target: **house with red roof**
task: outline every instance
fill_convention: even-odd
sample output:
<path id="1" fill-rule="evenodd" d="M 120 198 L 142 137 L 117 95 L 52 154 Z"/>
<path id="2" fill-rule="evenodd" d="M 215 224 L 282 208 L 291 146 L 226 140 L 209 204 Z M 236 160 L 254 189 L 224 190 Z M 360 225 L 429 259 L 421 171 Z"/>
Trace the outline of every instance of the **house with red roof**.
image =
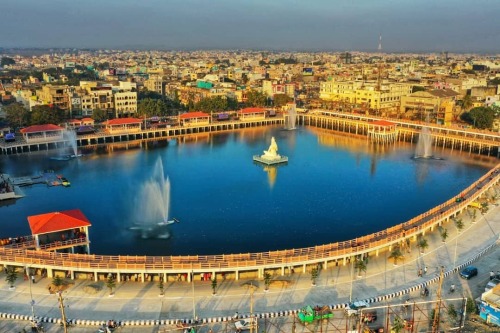
<path id="1" fill-rule="evenodd" d="M 89 247 L 88 228 L 92 225 L 89 221 L 79 209 L 74 209 L 60 212 L 54 212 L 37 215 L 28 216 L 28 220 L 32 235 L 35 240 L 35 245 L 37 250 L 55 251 L 62 252 L 69 252 L 73 253 L 78 252 L 85 253 L 89 253 Z"/>
<path id="2" fill-rule="evenodd" d="M 211 118 L 209 114 L 202 112 L 186 112 L 188 113 L 181 114 L 179 117 L 179 122 L 181 126 L 189 126 L 206 125 L 210 124 L 210 118 Z"/>
<path id="3" fill-rule="evenodd" d="M 253 107 L 251 108 L 245 108 L 239 111 L 238 113 L 240 120 L 264 120 L 266 117 L 266 110 L 263 108 Z"/>
<path id="4" fill-rule="evenodd" d="M 142 119 L 134 118 L 118 118 L 109 120 L 104 123 L 106 130 L 110 133 L 131 133 L 140 132 L 143 121 Z"/>
<path id="5" fill-rule="evenodd" d="M 35 125 L 24 128 L 20 131 L 24 138 L 27 143 L 31 143 L 52 141 L 63 140 L 63 134 L 65 130 L 64 128 L 53 124 L 45 124 L 43 125 Z"/>
<path id="6" fill-rule="evenodd" d="M 369 123 L 368 128 L 368 135 L 371 140 L 377 142 L 390 143 L 395 141 L 398 133 L 397 124 L 389 121 L 383 120 L 376 120 L 378 121 L 373 121 Z"/>

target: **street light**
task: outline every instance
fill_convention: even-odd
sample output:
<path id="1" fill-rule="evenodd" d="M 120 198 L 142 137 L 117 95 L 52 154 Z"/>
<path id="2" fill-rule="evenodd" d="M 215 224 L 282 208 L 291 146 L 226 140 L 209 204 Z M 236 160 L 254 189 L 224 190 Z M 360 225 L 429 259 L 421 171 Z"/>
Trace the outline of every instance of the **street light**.
<path id="1" fill-rule="evenodd" d="M 28 277 L 29 283 L 30 296 L 31 300 L 30 302 L 31 306 L 32 318 L 32 323 L 36 322 L 35 321 L 35 319 L 34 306 L 35 302 L 33 298 L 32 289 L 32 281 L 30 271 L 31 271 L 31 267 L 29 266 L 25 266 L 25 272 Z"/>

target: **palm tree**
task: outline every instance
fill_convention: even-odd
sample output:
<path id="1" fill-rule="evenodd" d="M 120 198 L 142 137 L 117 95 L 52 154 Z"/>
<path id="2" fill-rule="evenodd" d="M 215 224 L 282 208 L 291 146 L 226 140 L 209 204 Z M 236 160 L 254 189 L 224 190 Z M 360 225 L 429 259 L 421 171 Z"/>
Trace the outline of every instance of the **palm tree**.
<path id="1" fill-rule="evenodd" d="M 211 280 L 212 294 L 215 295 L 216 295 L 217 283 L 217 281 L 216 276 L 215 278 Z"/>
<path id="2" fill-rule="evenodd" d="M 60 276 L 56 275 L 56 277 L 55 275 L 52 281 L 52 284 L 55 288 L 54 292 L 60 291 L 64 281 L 63 280 Z"/>
<path id="3" fill-rule="evenodd" d="M 440 233 L 441 239 L 442 237 L 442 242 L 445 242 L 448 236 L 448 233 L 446 228 L 443 228 Z"/>
<path id="4" fill-rule="evenodd" d="M 428 247 L 429 246 L 427 240 L 423 237 L 421 237 L 418 242 L 417 246 L 420 248 L 420 252 L 422 253 L 426 252 L 425 251 Z"/>
<path id="5" fill-rule="evenodd" d="M 116 286 L 116 281 L 113 275 L 112 274 L 108 274 L 108 279 L 107 277 L 106 285 L 109 290 L 109 296 L 112 296 L 113 294 L 113 290 Z"/>
<path id="6" fill-rule="evenodd" d="M 8 266 L 6 268 L 6 280 L 9 284 L 10 289 L 15 289 L 14 284 L 18 277 L 18 274 L 16 270 L 16 267 Z"/>
<path id="7" fill-rule="evenodd" d="M 367 268 L 367 263 L 364 259 L 358 258 L 357 257 L 354 264 L 354 268 L 358 271 L 358 277 L 360 277 L 362 276 L 362 272 L 366 272 Z"/>
<path id="8" fill-rule="evenodd" d="M 457 219 L 459 220 L 455 220 L 455 224 L 459 232 L 461 232 L 462 231 L 464 227 L 464 223 L 463 223 L 462 219 Z"/>
<path id="9" fill-rule="evenodd" d="M 393 259 L 394 261 L 394 265 L 397 266 L 397 264 L 398 260 L 404 257 L 404 256 L 399 246 L 400 245 L 395 245 L 391 252 L 389 256 L 389 259 Z"/>
<path id="10" fill-rule="evenodd" d="M 164 296 L 164 286 L 163 279 L 160 279 L 159 284 L 158 282 L 158 287 L 160 290 L 160 296 Z"/>
<path id="11" fill-rule="evenodd" d="M 312 269 L 310 273 L 311 274 L 311 278 L 312 284 L 314 287 L 316 284 L 316 280 L 318 276 L 319 272 L 317 267 L 316 267 Z"/>
<path id="12" fill-rule="evenodd" d="M 270 273 L 269 272 L 265 272 L 264 275 L 264 281 L 265 287 L 265 291 L 269 290 L 269 285 L 270 287 L 272 277 Z"/>

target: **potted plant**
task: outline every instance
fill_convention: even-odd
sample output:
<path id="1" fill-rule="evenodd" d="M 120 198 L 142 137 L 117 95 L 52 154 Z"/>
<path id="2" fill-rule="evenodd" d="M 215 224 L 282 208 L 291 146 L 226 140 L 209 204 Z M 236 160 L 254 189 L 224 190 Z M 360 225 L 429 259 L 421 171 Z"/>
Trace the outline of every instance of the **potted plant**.
<path id="1" fill-rule="evenodd" d="M 269 287 L 271 283 L 271 278 L 272 278 L 270 273 L 266 272 L 264 274 L 264 279 L 265 289 L 266 293 L 269 289 Z"/>
<path id="2" fill-rule="evenodd" d="M 446 228 L 444 228 L 440 231 L 440 235 L 442 239 L 443 244 L 444 243 L 448 237 L 448 232 Z"/>
<path id="3" fill-rule="evenodd" d="M 367 268 L 367 264 L 366 260 L 360 258 L 356 258 L 354 265 L 354 267 L 357 271 L 358 272 L 357 276 L 360 277 L 362 277 L 362 272 L 366 272 Z"/>
<path id="4" fill-rule="evenodd" d="M 116 281 L 113 275 L 114 274 L 108 274 L 108 276 L 106 282 L 106 287 L 108 288 L 109 292 L 109 297 L 113 297 L 114 295 L 113 290 L 116 286 Z"/>
<path id="5" fill-rule="evenodd" d="M 215 278 L 211 280 L 212 294 L 215 295 L 216 295 L 217 283 L 217 281 L 216 276 Z"/>
<path id="6" fill-rule="evenodd" d="M 6 268 L 6 280 L 9 284 L 9 288 L 10 290 L 14 290 L 15 288 L 14 284 L 18 277 L 18 273 L 17 272 L 16 267 L 8 266 Z"/>
<path id="7" fill-rule="evenodd" d="M 397 265 L 398 260 L 404 257 L 402 252 L 401 251 L 400 247 L 397 244 L 392 250 L 389 256 L 389 259 L 393 259 L 394 261 L 394 266 L 398 266 Z"/>
<path id="8" fill-rule="evenodd" d="M 318 277 L 319 273 L 319 271 L 317 267 L 314 267 L 311 271 L 310 273 L 311 275 L 312 286 L 316 286 L 316 281 Z"/>
<path id="9" fill-rule="evenodd" d="M 423 254 L 428 247 L 429 246 L 427 240 L 423 237 L 421 237 L 418 242 L 417 246 L 419 247 L 421 253 Z"/>

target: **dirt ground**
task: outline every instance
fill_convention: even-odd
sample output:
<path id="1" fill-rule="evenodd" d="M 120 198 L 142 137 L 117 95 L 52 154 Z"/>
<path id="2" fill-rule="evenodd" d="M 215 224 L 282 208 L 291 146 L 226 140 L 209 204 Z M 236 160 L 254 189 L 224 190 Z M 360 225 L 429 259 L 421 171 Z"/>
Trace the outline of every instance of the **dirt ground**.
<path id="1" fill-rule="evenodd" d="M 460 332 L 465 333 L 480 333 L 485 332 L 487 333 L 492 332 L 496 332 L 496 333 L 500 332 L 500 328 L 497 326 L 487 324 L 486 322 L 479 317 L 479 315 L 474 314 L 468 316 L 468 320 L 465 322 L 465 326 L 463 330 Z"/>

